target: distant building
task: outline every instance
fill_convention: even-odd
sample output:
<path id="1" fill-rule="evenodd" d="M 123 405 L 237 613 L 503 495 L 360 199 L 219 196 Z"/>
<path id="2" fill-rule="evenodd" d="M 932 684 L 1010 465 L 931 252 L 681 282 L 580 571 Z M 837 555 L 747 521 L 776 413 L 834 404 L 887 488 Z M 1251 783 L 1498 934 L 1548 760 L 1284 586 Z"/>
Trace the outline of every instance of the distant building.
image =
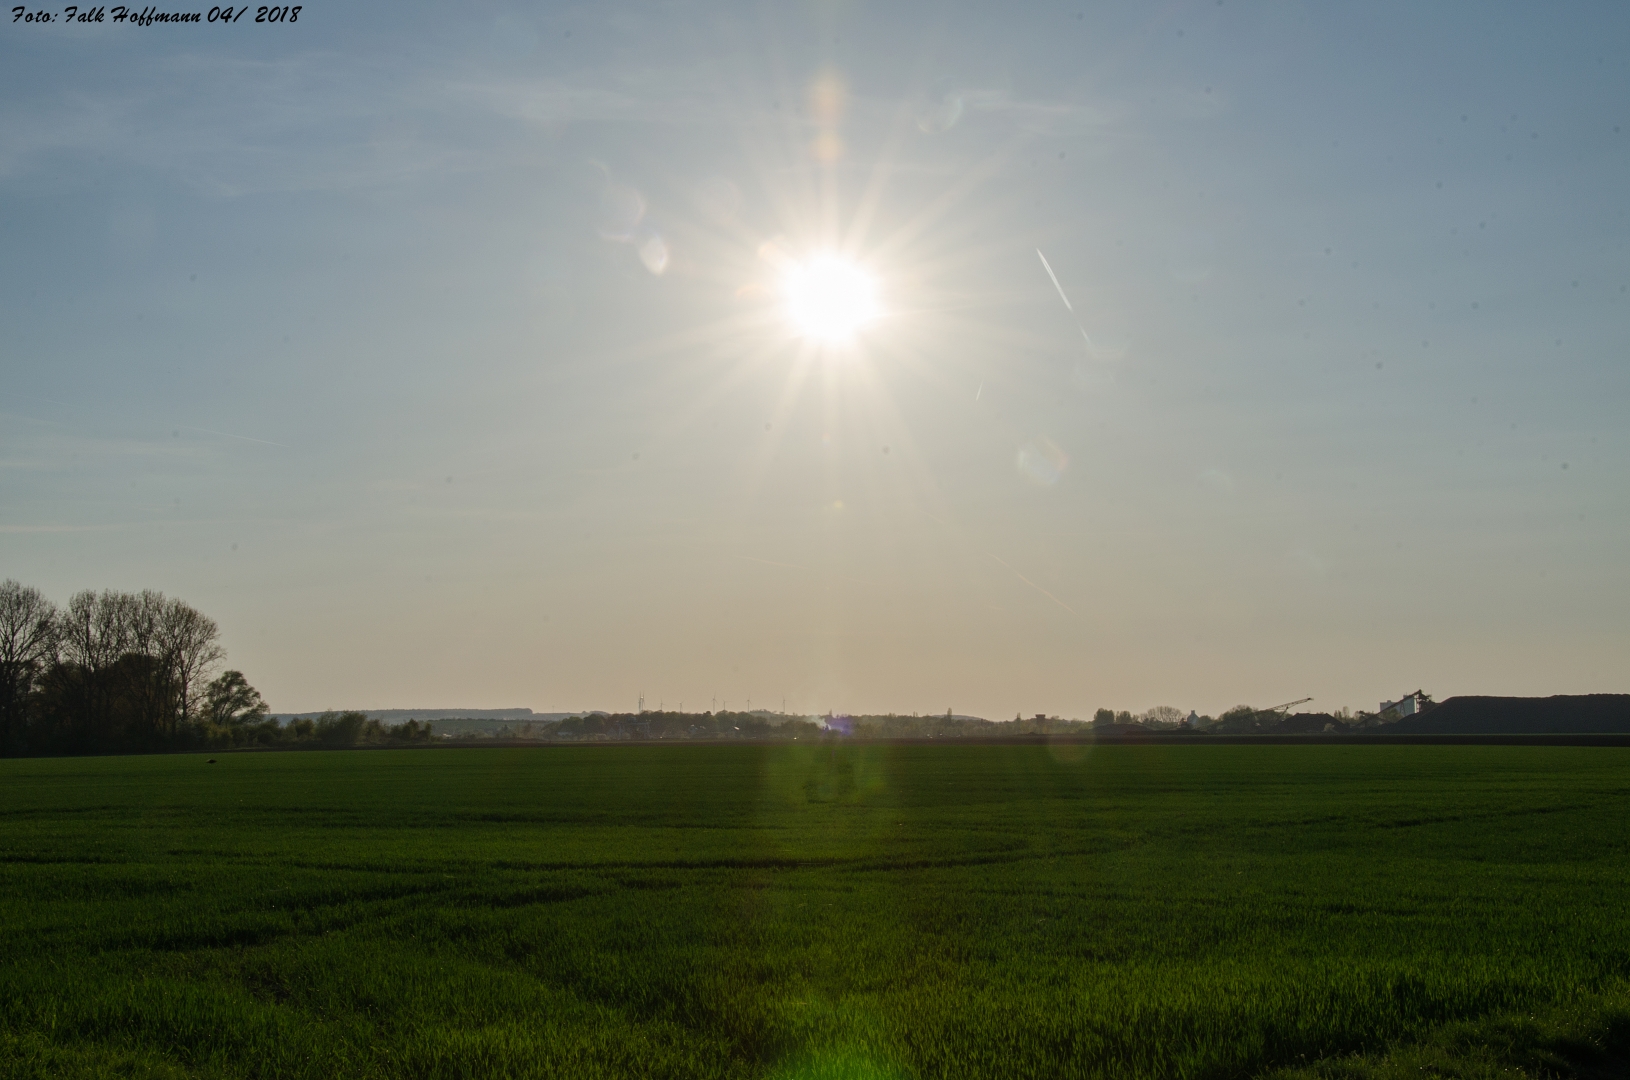
<path id="1" fill-rule="evenodd" d="M 1415 715 L 1424 711 L 1426 705 L 1431 699 L 1420 690 L 1418 690 L 1393 702 L 1381 701 L 1378 713 L 1382 715 L 1391 714 L 1399 718 Z"/>

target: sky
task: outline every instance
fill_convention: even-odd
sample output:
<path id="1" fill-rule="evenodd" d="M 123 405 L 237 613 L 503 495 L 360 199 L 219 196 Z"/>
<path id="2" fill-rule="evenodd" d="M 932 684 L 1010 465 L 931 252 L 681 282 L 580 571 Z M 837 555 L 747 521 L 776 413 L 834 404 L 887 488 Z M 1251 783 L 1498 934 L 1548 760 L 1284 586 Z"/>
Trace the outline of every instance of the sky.
<path id="1" fill-rule="evenodd" d="M 229 658 L 280 712 L 330 708 L 741 709 L 1089 717 L 1095 709 L 1264 707 L 1311 695 L 1310 709 L 1369 708 L 1418 688 L 1434 695 L 1630 692 L 1630 67 L 1630 9 L 1621 4 L 1175 2 L 647 4 L 317 3 L 280 23 L 118 24 L 11 20 L 0 31 L 0 570 L 62 603 L 80 589 L 162 589 L 218 619 Z M 791 281 L 812 264 L 870 284 L 874 314 L 832 339 L 792 315 Z"/>

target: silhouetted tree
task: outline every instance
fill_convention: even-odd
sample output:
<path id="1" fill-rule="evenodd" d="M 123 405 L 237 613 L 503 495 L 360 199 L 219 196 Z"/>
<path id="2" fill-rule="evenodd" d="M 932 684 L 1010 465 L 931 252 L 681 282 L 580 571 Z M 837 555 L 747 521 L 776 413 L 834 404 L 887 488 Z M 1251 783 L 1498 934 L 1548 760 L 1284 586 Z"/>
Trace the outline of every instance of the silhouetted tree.
<path id="1" fill-rule="evenodd" d="M 1155 706 L 1143 714 L 1144 721 L 1152 726 L 1172 728 L 1180 725 L 1185 718 L 1185 714 L 1180 710 L 1171 706 Z"/>
<path id="2" fill-rule="evenodd" d="M 178 726 L 197 718 L 200 694 L 211 670 L 225 658 L 224 650 L 218 645 L 219 629 L 216 622 L 179 600 L 170 600 L 164 609 L 160 639 L 166 670 L 174 687 L 175 701 L 170 717 L 172 737 Z"/>
<path id="3" fill-rule="evenodd" d="M 249 684 L 241 671 L 228 670 L 208 685 L 205 695 L 204 717 L 209 723 L 225 726 L 241 726 L 262 721 L 268 712 L 268 707 L 259 692 Z"/>
<path id="4" fill-rule="evenodd" d="M 0 756 L 18 752 L 23 741 L 29 701 L 39 681 L 56 659 L 57 641 L 57 613 L 54 605 L 37 590 L 9 579 L 0 584 Z"/>
<path id="5" fill-rule="evenodd" d="M 111 744 L 115 738 L 111 713 L 113 694 L 111 670 L 129 649 L 128 620 L 124 617 L 129 606 L 123 594 L 85 590 L 73 596 L 59 618 L 61 661 L 52 673 L 53 723 L 58 740 L 84 752 L 98 744 Z"/>
<path id="6" fill-rule="evenodd" d="M 119 696 L 123 722 L 119 725 L 133 742 L 148 746 L 157 745 L 176 735 L 177 688 L 165 630 L 167 612 L 180 601 L 167 601 L 161 592 L 146 590 L 138 594 L 113 594 L 127 649 L 117 663 L 119 671 L 114 690 Z"/>
<path id="7" fill-rule="evenodd" d="M 327 747 L 344 747 L 357 745 L 370 735 L 382 730 L 377 720 L 369 720 L 365 713 L 354 711 L 335 713 L 331 711 L 318 718 L 315 725 L 315 735 L 318 742 Z"/>
<path id="8" fill-rule="evenodd" d="M 202 720 L 204 686 L 213 668 L 223 659 L 217 624 L 184 602 L 151 590 L 136 593 L 83 590 L 50 619 L 50 649 L 33 668 L 29 749 L 34 752 L 105 752 L 173 746 L 198 734 L 193 728 Z M 52 611 L 37 593 L 8 582 L 0 607 Z M 7 722 L 15 745 L 17 713 L 13 702 Z M 8 683 L 0 682 L 0 708 L 6 707 Z M 9 671 L 0 660 L 0 680 Z M 28 686 L 17 691 L 28 697 Z"/>

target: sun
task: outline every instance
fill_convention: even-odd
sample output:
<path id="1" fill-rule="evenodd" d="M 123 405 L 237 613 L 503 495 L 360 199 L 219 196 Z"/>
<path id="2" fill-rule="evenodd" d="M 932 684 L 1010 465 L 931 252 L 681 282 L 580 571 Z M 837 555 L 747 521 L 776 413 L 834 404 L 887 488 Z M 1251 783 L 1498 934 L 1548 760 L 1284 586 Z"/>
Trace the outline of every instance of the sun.
<path id="1" fill-rule="evenodd" d="M 782 290 L 788 316 L 800 333 L 823 344 L 841 345 L 851 343 L 859 331 L 880 313 L 876 280 L 869 272 L 851 260 L 835 254 L 822 253 L 788 267 L 784 272 Z"/>

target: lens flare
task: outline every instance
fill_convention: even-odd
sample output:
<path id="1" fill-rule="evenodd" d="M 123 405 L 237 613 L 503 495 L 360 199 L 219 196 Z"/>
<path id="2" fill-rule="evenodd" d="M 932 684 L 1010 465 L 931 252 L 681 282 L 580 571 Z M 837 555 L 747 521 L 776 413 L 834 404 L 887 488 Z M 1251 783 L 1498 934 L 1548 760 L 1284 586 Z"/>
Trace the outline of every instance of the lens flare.
<path id="1" fill-rule="evenodd" d="M 1018 452 L 1017 463 L 1020 472 L 1033 482 L 1043 486 L 1053 486 L 1061 479 L 1069 463 L 1068 455 L 1047 437 L 1038 437 L 1023 445 Z"/>
<path id="2" fill-rule="evenodd" d="M 837 255 L 823 254 L 789 267 L 785 272 L 783 290 L 787 313 L 793 324 L 803 335 L 827 344 L 846 344 L 880 312 L 875 278 L 853 262 Z"/>

